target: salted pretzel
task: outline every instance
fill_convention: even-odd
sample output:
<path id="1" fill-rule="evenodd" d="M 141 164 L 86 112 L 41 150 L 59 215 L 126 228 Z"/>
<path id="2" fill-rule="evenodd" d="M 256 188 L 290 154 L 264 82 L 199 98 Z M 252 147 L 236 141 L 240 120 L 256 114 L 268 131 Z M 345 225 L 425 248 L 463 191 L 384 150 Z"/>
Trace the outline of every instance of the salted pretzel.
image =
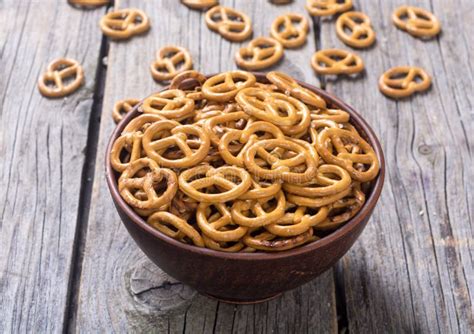
<path id="1" fill-rule="evenodd" d="M 366 48 L 372 45 L 375 41 L 376 35 L 371 25 L 370 18 L 365 14 L 361 12 L 351 11 L 343 14 L 336 20 L 336 32 L 338 37 L 346 44 L 355 48 Z"/>
<path id="2" fill-rule="evenodd" d="M 231 213 L 234 221 L 241 226 L 244 226 L 252 228 L 264 226 L 275 222 L 283 216 L 285 212 L 286 203 L 285 194 L 280 190 L 278 193 L 270 197 L 252 200 L 238 200 L 233 203 Z M 266 205 L 271 201 L 275 201 L 275 203 L 270 205 Z"/>
<path id="3" fill-rule="evenodd" d="M 137 99 L 124 99 L 126 100 L 121 100 L 116 102 L 113 108 L 112 114 L 113 120 L 114 118 L 115 123 L 119 123 L 123 118 L 123 117 L 131 111 L 140 101 Z"/>
<path id="4" fill-rule="evenodd" d="M 352 0 L 344 0 L 340 1 L 336 0 L 307 0 L 305 6 L 309 13 L 313 16 L 330 16 L 335 14 L 344 12 L 350 10 L 352 7 Z"/>
<path id="5" fill-rule="evenodd" d="M 349 75 L 358 73 L 364 70 L 364 64 L 361 58 L 354 53 L 340 49 L 326 49 L 315 52 L 311 59 L 311 65 L 316 73 L 324 75 L 330 74 L 334 75 L 347 74 Z"/>
<path id="6" fill-rule="evenodd" d="M 72 5 L 82 6 L 89 7 L 99 7 L 101 6 L 110 4 L 110 0 L 68 0 L 68 3 Z"/>
<path id="7" fill-rule="evenodd" d="M 191 56 L 188 51 L 184 48 L 178 46 L 170 45 L 161 48 L 157 52 L 155 61 L 151 64 L 150 69 L 153 78 L 157 81 L 168 81 L 174 78 L 175 76 L 184 71 L 190 70 L 193 66 Z"/>
<path id="8" fill-rule="evenodd" d="M 126 202 L 135 207 L 141 209 L 157 209 L 171 201 L 178 189 L 178 184 L 176 174 L 171 170 L 164 168 L 160 168 L 156 162 L 148 158 L 142 158 L 132 162 L 122 173 L 118 182 L 118 188 L 122 197 Z M 166 187 L 164 191 L 160 196 L 155 189 L 156 184 L 164 180 L 166 180 Z M 143 190 L 147 197 L 145 201 L 137 198 L 133 195 L 132 190 Z M 135 177 L 139 172 L 148 170 L 143 177 Z"/>
<path id="9" fill-rule="evenodd" d="M 215 6 L 206 12 L 205 19 L 208 28 L 217 32 L 226 39 L 235 42 L 239 42 L 248 38 L 252 33 L 252 24 L 250 19 L 248 16 L 241 12 L 231 8 L 220 6 Z"/>
<path id="10" fill-rule="evenodd" d="M 170 83 L 169 88 L 170 89 L 182 89 L 182 84 L 189 81 L 193 81 L 197 82 L 199 87 L 203 85 L 207 78 L 201 73 L 194 70 L 188 70 L 179 73 L 174 77 Z"/>
<path id="11" fill-rule="evenodd" d="M 122 134 L 127 133 L 132 133 L 138 131 L 143 132 L 152 124 L 158 121 L 162 120 L 166 120 L 166 118 L 162 116 L 154 114 L 143 114 L 131 120 L 126 126 L 122 132 Z"/>
<path id="12" fill-rule="evenodd" d="M 334 128 L 327 128 L 319 133 L 316 148 L 323 159 L 329 163 L 335 164 L 344 168 L 351 174 L 351 177 L 358 181 L 363 182 L 371 180 L 377 175 L 380 167 L 375 153 L 371 146 L 360 136 L 350 131 Z M 344 144 L 349 142 L 358 145 L 361 152 L 353 153 L 349 152 Z M 368 166 L 366 170 L 362 171 L 355 168 L 354 165 L 359 163 Z"/>
<path id="13" fill-rule="evenodd" d="M 113 39 L 129 39 L 130 37 L 144 33 L 148 31 L 150 27 L 150 21 L 146 14 L 142 10 L 128 8 L 130 9 L 120 9 L 109 12 L 101 19 L 100 24 L 102 32 L 107 36 Z"/>
<path id="14" fill-rule="evenodd" d="M 240 200 L 250 200 L 266 198 L 271 197 L 275 195 L 280 191 L 282 184 L 279 182 L 273 182 L 262 180 L 252 176 L 252 183 L 250 187 L 247 192 L 237 198 Z"/>
<path id="15" fill-rule="evenodd" d="M 46 72 L 42 74 L 38 81 L 38 86 L 40 93 L 44 96 L 54 98 L 63 97 L 72 93 L 78 89 L 83 84 L 84 78 L 84 73 L 81 65 L 76 60 L 63 58 L 59 58 L 50 63 L 47 68 Z M 65 84 L 64 82 L 69 78 L 73 78 L 71 82 Z"/>
<path id="16" fill-rule="evenodd" d="M 248 45 L 239 49 L 236 54 L 235 57 L 236 64 L 240 67 L 249 70 L 260 70 L 271 66 L 277 63 L 283 56 L 283 46 L 278 40 L 268 37 L 259 37 L 250 41 Z"/>
<path id="17" fill-rule="evenodd" d="M 171 225 L 180 232 L 191 239 L 196 246 L 200 247 L 204 247 L 204 242 L 199 232 L 184 220 L 168 212 L 159 211 L 154 213 L 147 219 L 147 223 L 154 227 L 168 236 L 176 238 L 176 235 L 181 235 L 170 229 L 167 225 Z"/>
<path id="18" fill-rule="evenodd" d="M 431 77 L 426 71 L 419 67 L 403 66 L 394 67 L 385 72 L 379 79 L 379 89 L 386 95 L 395 99 L 407 97 L 419 92 L 426 91 L 431 85 Z M 420 80 L 416 81 L 418 77 Z"/>
<path id="19" fill-rule="evenodd" d="M 326 108 L 326 102 L 320 96 L 313 92 L 305 88 L 300 85 L 292 78 L 288 75 L 281 72 L 274 71 L 267 73 L 266 78 L 278 88 L 288 94 L 300 100 L 305 103 L 320 109 Z"/>
<path id="20" fill-rule="evenodd" d="M 282 251 L 291 249 L 302 245 L 316 239 L 313 236 L 313 229 L 308 229 L 307 231 L 299 235 L 293 237 L 287 238 L 278 238 L 273 234 L 267 231 L 264 231 L 254 236 L 252 233 L 246 235 L 243 239 L 243 243 L 248 246 L 259 250 L 266 251 Z"/>
<path id="21" fill-rule="evenodd" d="M 195 104 L 193 99 L 187 98 L 185 94 L 182 90 L 175 89 L 171 89 L 153 95 L 145 99 L 141 108 L 145 114 L 154 114 L 162 116 L 168 119 L 178 119 L 189 116 L 193 113 Z"/>
<path id="22" fill-rule="evenodd" d="M 200 127 L 193 125 L 181 125 L 177 122 L 169 120 L 154 122 L 145 132 L 142 139 L 143 148 L 147 155 L 161 165 L 167 167 L 182 168 L 194 166 L 204 160 L 210 148 L 210 139 Z M 166 150 L 172 147 L 177 147 L 181 153 L 179 157 L 174 159 L 166 158 L 163 154 Z M 199 140 L 190 141 L 188 137 L 195 137 Z M 198 146 L 194 149 L 189 146 Z"/>
<path id="23" fill-rule="evenodd" d="M 181 0 L 182 3 L 188 7 L 192 9 L 202 10 L 207 9 L 214 6 L 218 4 L 218 0 Z"/>
<path id="24" fill-rule="evenodd" d="M 251 73 L 243 71 L 231 71 L 218 74 L 208 79 L 202 87 L 203 96 L 211 101 L 226 102 L 232 99 L 241 89 L 252 86 L 256 81 L 255 76 Z"/>
<path id="25" fill-rule="evenodd" d="M 118 172 L 123 172 L 130 164 L 132 162 L 141 158 L 142 150 L 141 142 L 142 142 L 143 133 L 139 131 L 122 134 L 114 143 L 110 154 L 111 162 L 112 167 Z M 122 161 L 122 154 L 127 150 L 127 161 Z"/>
<path id="26" fill-rule="evenodd" d="M 306 41 L 309 28 L 309 24 L 307 19 L 303 15 L 295 13 L 287 13 L 287 14 L 279 16 L 274 20 L 271 26 L 270 35 L 279 42 L 286 48 L 296 48 L 302 46 Z"/>
<path id="27" fill-rule="evenodd" d="M 209 203 L 223 203 L 237 198 L 247 191 L 251 185 L 252 181 L 248 172 L 242 168 L 230 166 L 215 168 L 209 165 L 202 165 L 183 171 L 179 176 L 179 183 L 181 190 L 191 197 L 199 201 Z M 218 193 L 207 193 L 200 190 L 205 189 L 210 187 L 218 187 L 225 191 Z M 237 177 L 241 181 L 237 185 L 235 181 Z M 189 180 L 194 179 L 193 182 Z M 200 176 L 202 178 L 196 178 Z"/>
<path id="28" fill-rule="evenodd" d="M 441 25 L 438 19 L 430 12 L 424 9 L 417 7 L 404 5 L 397 8 L 392 15 L 392 19 L 396 27 L 407 32 L 416 37 L 425 38 L 430 38 L 436 36 L 441 30 Z"/>
<path id="29" fill-rule="evenodd" d="M 205 202 L 199 204 L 196 215 L 196 220 L 199 227 L 204 234 L 213 240 L 222 242 L 237 241 L 241 239 L 248 231 L 247 227 L 235 224 L 232 219 L 230 209 L 225 203 L 203 203 Z"/>
<path id="30" fill-rule="evenodd" d="M 292 183 L 302 183 L 310 180 L 317 174 L 317 165 L 315 160 L 304 147 L 294 142 L 288 140 L 274 139 L 270 139 L 257 142 L 248 148 L 244 156 L 245 165 L 251 173 L 260 178 L 272 180 L 281 180 Z M 268 152 L 268 149 L 272 150 L 277 148 L 294 152 L 295 156 L 287 159 L 278 157 Z M 270 170 L 257 165 L 255 160 L 257 155 L 265 161 L 270 166 Z M 290 169 L 303 164 L 307 167 L 301 172 L 294 172 Z"/>
<path id="31" fill-rule="evenodd" d="M 250 116 L 246 113 L 242 111 L 236 111 L 238 112 L 227 113 L 209 118 L 204 122 L 203 127 L 204 130 L 209 137 L 212 143 L 216 146 L 218 146 L 220 142 L 220 139 L 226 132 L 237 129 L 238 123 L 240 123 L 242 127 L 246 125 L 250 121 Z"/>

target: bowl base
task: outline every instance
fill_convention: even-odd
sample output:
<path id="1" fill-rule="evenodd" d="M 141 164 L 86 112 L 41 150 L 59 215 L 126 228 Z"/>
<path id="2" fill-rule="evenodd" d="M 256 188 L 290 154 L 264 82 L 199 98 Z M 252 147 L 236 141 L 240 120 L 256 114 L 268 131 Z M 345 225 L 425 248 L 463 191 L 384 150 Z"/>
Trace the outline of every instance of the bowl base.
<path id="1" fill-rule="evenodd" d="M 197 291 L 201 294 L 212 299 L 229 304 L 248 305 L 261 303 L 269 301 L 274 299 L 282 295 L 282 293 L 278 293 L 274 295 L 267 297 L 259 299 L 234 299 L 221 297 Z"/>

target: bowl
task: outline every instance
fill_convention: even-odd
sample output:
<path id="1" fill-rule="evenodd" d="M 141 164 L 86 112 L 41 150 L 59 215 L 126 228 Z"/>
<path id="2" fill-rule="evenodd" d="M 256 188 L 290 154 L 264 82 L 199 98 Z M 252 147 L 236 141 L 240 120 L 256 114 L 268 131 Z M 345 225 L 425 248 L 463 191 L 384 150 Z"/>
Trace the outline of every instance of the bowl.
<path id="1" fill-rule="evenodd" d="M 299 82 L 299 84 L 315 92 L 325 99 L 329 106 L 350 112 L 351 122 L 374 149 L 380 163 L 380 173 L 372 182 L 364 205 L 358 213 L 344 225 L 321 239 L 297 248 L 277 253 L 227 253 L 185 244 L 165 235 L 148 225 L 120 196 L 117 185 L 118 174 L 111 168 L 110 153 L 113 143 L 128 123 L 139 114 L 137 105 L 118 125 L 112 134 L 106 152 L 106 179 L 115 206 L 126 228 L 139 247 L 155 264 L 172 277 L 194 288 L 201 293 L 228 303 L 255 303 L 268 300 L 310 281 L 330 268 L 350 249 L 365 227 L 379 198 L 384 183 L 385 165 L 383 153 L 379 142 L 371 128 L 355 110 L 344 102 L 322 90 L 311 85 Z M 259 82 L 269 83 L 263 73 L 254 73 Z"/>

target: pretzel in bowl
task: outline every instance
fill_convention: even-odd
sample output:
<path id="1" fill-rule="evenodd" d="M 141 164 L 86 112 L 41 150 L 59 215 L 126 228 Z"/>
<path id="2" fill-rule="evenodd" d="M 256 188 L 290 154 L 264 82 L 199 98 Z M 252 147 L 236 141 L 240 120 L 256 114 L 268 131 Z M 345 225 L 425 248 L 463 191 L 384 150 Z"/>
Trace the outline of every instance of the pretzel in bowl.
<path id="1" fill-rule="evenodd" d="M 404 98 L 412 95 L 418 92 L 426 91 L 431 85 L 431 77 L 426 71 L 418 67 L 400 66 L 389 69 L 379 78 L 379 88 L 385 95 L 395 99 Z M 418 77 L 420 81 L 416 81 Z"/>
<path id="2" fill-rule="evenodd" d="M 395 10 L 392 15 L 392 19 L 396 27 L 407 32 L 413 36 L 423 38 L 431 38 L 439 34 L 441 30 L 441 25 L 438 19 L 430 12 L 424 9 L 417 7 L 404 5 Z"/>
<path id="3" fill-rule="evenodd" d="M 38 87 L 41 94 L 46 97 L 55 98 L 67 96 L 75 91 L 83 84 L 84 78 L 84 73 L 81 65 L 76 60 L 63 58 L 60 58 L 55 60 L 48 65 L 47 70 L 38 80 Z M 69 83 L 65 83 L 65 81 L 71 78 L 73 79 Z"/>
<path id="4" fill-rule="evenodd" d="M 309 24 L 307 19 L 303 15 L 295 13 L 287 13 L 287 14 L 279 16 L 274 20 L 271 26 L 270 35 L 279 42 L 286 48 L 296 48 L 302 46 L 306 41 L 309 28 Z"/>
<path id="5" fill-rule="evenodd" d="M 167 81 L 172 79 L 180 73 L 191 69 L 193 65 L 191 57 L 188 51 L 182 47 L 169 45 L 162 48 L 157 52 L 156 56 L 156 60 L 151 64 L 150 69 L 153 78 L 157 81 Z"/>
<path id="6" fill-rule="evenodd" d="M 219 33 L 222 36 L 229 41 L 238 42 L 245 40 L 252 34 L 252 26 L 250 18 L 243 13 L 231 8 L 220 6 L 214 6 L 206 12 L 205 19 L 208 28 Z"/>
<path id="7" fill-rule="evenodd" d="M 112 11 L 106 14 L 100 21 L 100 26 L 103 33 L 110 38 L 120 40 L 128 39 L 136 35 L 142 34 L 148 31 L 150 27 L 150 22 L 147 16 L 143 11 L 137 9 L 133 9 L 121 9 Z"/>
<path id="8" fill-rule="evenodd" d="M 326 49 L 315 52 L 311 59 L 311 65 L 315 72 L 322 75 L 329 75 L 327 74 L 338 75 L 343 74 L 350 75 L 358 73 L 364 70 L 364 64 L 361 58 L 354 53 L 340 49 Z"/>
<path id="9" fill-rule="evenodd" d="M 299 247 L 323 237 L 352 219 L 362 208 L 371 183 L 378 175 L 379 163 L 374 150 L 361 136 L 356 126 L 350 123 L 350 114 L 329 104 L 320 96 L 284 73 L 272 72 L 258 82 L 253 74 L 242 71 L 220 73 L 208 78 L 195 70 L 179 73 L 166 90 L 152 95 L 136 106 L 135 113 L 142 112 L 125 126 L 120 136 L 114 141 L 110 155 L 111 166 L 117 172 L 119 193 L 126 203 L 152 227 L 165 236 L 187 244 L 223 252 L 277 252 Z"/>
<path id="10" fill-rule="evenodd" d="M 347 12 L 338 17 L 336 24 L 336 32 L 338 37 L 346 44 L 355 48 L 366 48 L 371 46 L 375 41 L 376 35 L 371 25 L 370 18 L 365 14 L 361 12 L 351 11 L 352 12 Z"/>
<path id="11" fill-rule="evenodd" d="M 335 14 L 344 12 L 350 10 L 352 7 L 352 0 L 344 0 L 340 1 L 336 0 L 307 0 L 305 6 L 309 13 L 313 16 L 330 16 Z"/>
<path id="12" fill-rule="evenodd" d="M 277 63 L 283 56 L 283 47 L 281 43 L 275 39 L 268 37 L 258 37 L 249 42 L 247 46 L 238 50 L 235 57 L 236 62 L 239 67 L 249 70 L 260 70 L 271 66 Z"/>

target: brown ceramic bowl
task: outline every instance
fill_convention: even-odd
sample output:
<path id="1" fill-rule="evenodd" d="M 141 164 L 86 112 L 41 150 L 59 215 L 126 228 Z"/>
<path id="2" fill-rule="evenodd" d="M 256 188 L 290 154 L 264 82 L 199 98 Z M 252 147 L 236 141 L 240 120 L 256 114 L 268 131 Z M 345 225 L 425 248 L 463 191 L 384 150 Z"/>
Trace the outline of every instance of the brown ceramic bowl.
<path id="1" fill-rule="evenodd" d="M 112 144 L 129 122 L 139 114 L 136 108 L 125 117 L 112 134 L 106 152 L 106 172 L 107 182 L 115 205 L 125 226 L 138 245 L 150 259 L 172 277 L 194 288 L 201 293 L 232 303 L 253 303 L 268 300 L 287 290 L 293 289 L 313 279 L 334 265 L 349 249 L 360 235 L 371 215 L 382 190 L 384 180 L 385 168 L 384 156 L 379 142 L 370 127 L 354 109 L 339 99 L 313 86 L 300 82 L 301 85 L 321 95 L 330 106 L 350 112 L 351 122 L 374 149 L 380 162 L 380 172 L 377 178 L 372 181 L 366 202 L 358 214 L 343 226 L 321 239 L 298 248 L 276 253 L 225 253 L 182 243 L 165 235 L 148 225 L 120 196 L 117 185 L 118 174 L 112 169 L 109 158 Z M 263 74 L 256 73 L 259 82 L 268 82 Z"/>

